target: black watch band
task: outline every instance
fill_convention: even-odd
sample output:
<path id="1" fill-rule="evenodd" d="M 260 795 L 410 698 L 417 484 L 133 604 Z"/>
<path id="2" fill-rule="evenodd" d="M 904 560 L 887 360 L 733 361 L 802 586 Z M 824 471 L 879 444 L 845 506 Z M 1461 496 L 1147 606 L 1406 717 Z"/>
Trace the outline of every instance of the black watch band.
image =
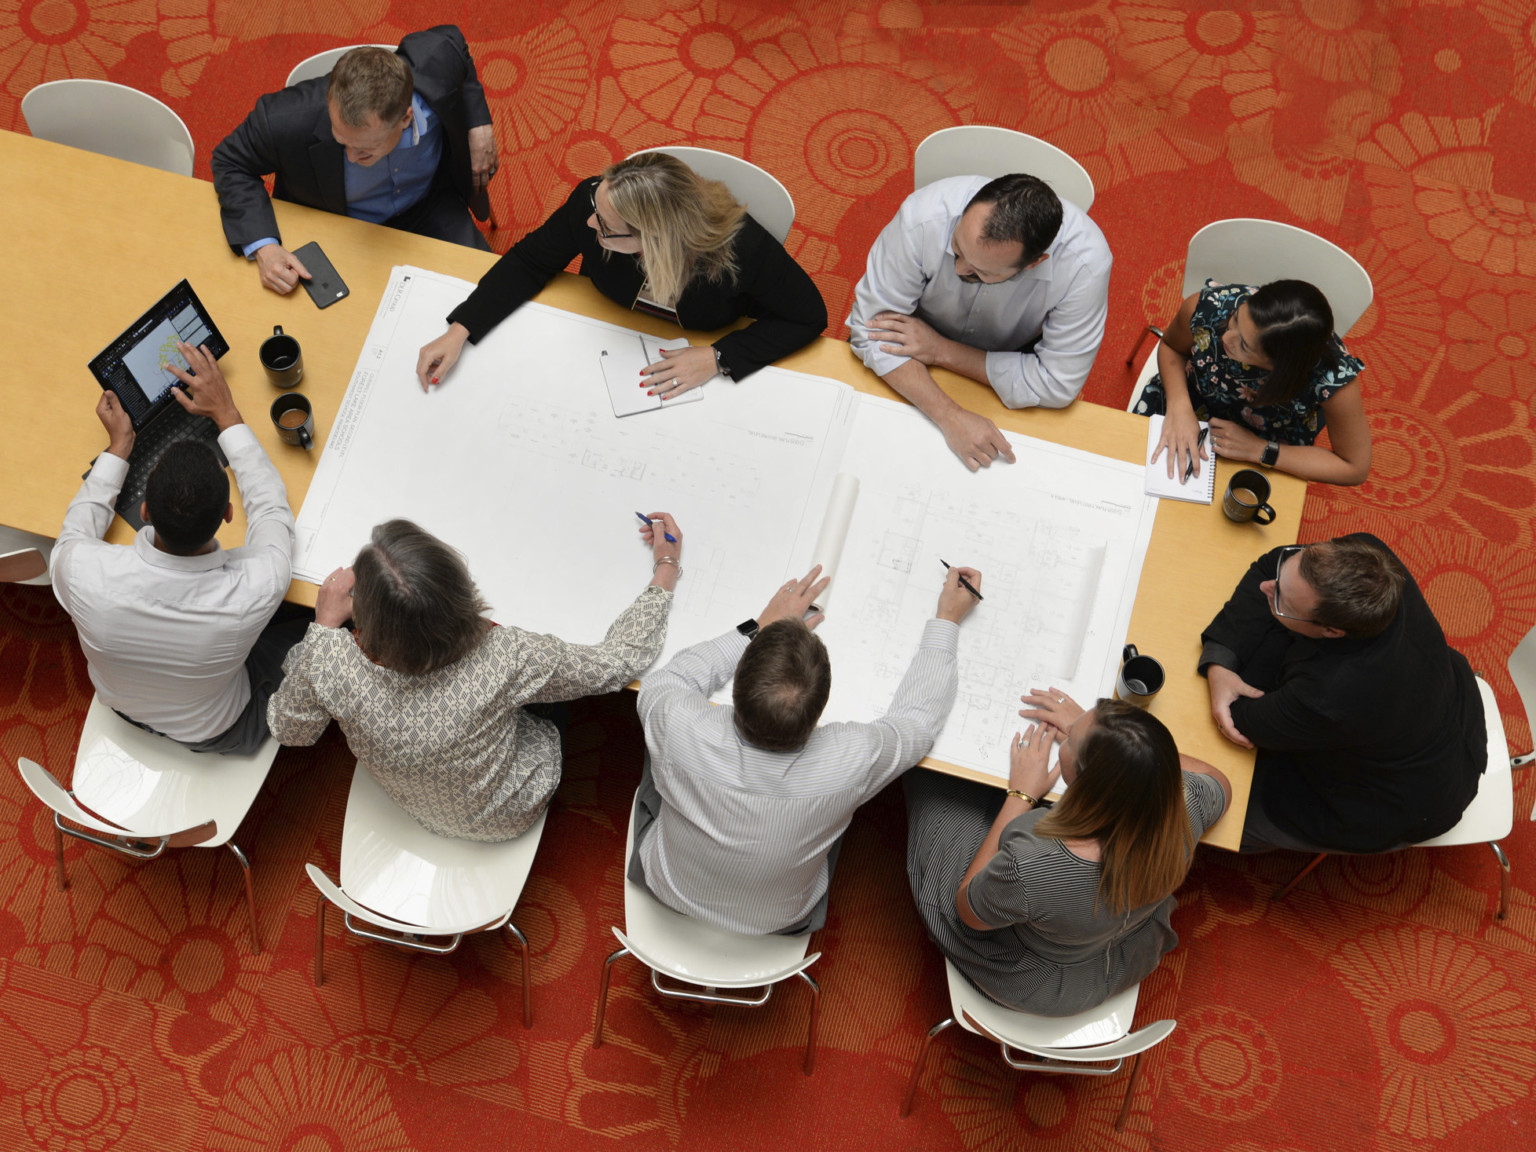
<path id="1" fill-rule="evenodd" d="M 1261 462 L 1264 466 L 1273 467 L 1278 461 L 1280 450 L 1280 446 L 1277 441 L 1270 440 L 1266 445 L 1261 457 Z"/>
<path id="2" fill-rule="evenodd" d="M 750 618 L 737 625 L 737 631 L 750 640 L 755 638 L 758 633 L 759 629 L 758 621 L 754 618 Z"/>

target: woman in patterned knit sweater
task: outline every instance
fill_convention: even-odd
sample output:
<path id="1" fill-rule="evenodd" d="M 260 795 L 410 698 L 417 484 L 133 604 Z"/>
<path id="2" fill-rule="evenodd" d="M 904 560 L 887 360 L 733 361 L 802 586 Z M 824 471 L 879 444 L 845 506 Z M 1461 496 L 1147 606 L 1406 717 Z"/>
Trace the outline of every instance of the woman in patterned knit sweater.
<path id="1" fill-rule="evenodd" d="M 662 647 L 679 566 L 682 533 L 669 515 L 655 514 L 659 530 L 641 529 L 654 558 L 652 579 L 597 645 L 586 646 L 491 623 L 461 556 L 410 521 L 396 519 L 377 526 L 352 567 L 329 575 L 317 599 L 315 622 L 284 662 L 285 679 L 267 708 L 270 730 L 284 745 L 313 745 L 334 717 L 354 754 L 393 799 L 427 829 L 442 836 L 498 842 L 518 837 L 537 820 L 561 779 L 561 736 L 555 724 L 528 707 L 621 689 L 655 660 Z"/>

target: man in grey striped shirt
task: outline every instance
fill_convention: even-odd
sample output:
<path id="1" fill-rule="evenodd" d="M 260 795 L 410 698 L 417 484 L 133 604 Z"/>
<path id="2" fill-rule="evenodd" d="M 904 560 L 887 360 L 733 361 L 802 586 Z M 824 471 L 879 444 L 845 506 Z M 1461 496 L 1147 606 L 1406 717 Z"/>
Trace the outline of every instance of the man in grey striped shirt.
<path id="1" fill-rule="evenodd" d="M 718 638 L 686 649 L 645 679 L 637 701 L 649 755 L 637 799 L 635 847 L 628 874 L 675 911 L 745 935 L 816 931 L 825 922 L 829 881 L 840 842 L 856 808 L 927 754 L 956 696 L 958 626 L 978 601 L 958 577 L 979 588 L 982 576 L 973 569 L 951 569 L 932 619 L 886 714 L 872 722 L 817 725 L 830 688 L 830 666 L 825 647 L 810 631 L 823 617 L 805 615 L 826 585 L 816 570 L 780 588 L 761 615 Z M 713 707 L 709 697 L 734 676 L 733 707 Z"/>

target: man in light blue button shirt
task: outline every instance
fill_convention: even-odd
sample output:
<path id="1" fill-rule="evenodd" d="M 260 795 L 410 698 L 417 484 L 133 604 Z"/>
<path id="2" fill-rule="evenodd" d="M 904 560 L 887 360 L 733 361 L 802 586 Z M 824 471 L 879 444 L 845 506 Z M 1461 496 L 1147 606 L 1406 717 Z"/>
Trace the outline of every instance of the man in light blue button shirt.
<path id="1" fill-rule="evenodd" d="M 354 49 L 339 60 L 331 74 L 261 97 L 251 115 L 214 150 L 212 167 L 227 239 L 233 248 L 258 264 L 264 285 L 280 294 L 290 292 L 309 271 L 283 246 L 262 176 L 276 173 L 275 197 L 446 240 L 489 250 L 469 214 L 484 220 L 489 212 L 484 187 L 496 170 L 496 144 L 490 114 L 463 36 L 455 26 L 445 25 L 407 36 L 395 52 L 371 46 Z"/>
<path id="2" fill-rule="evenodd" d="M 1014 457 L 1007 441 L 991 420 L 961 408 L 941 390 L 928 370 L 933 364 L 990 385 L 1007 407 L 1064 407 L 1077 397 L 1087 379 L 1104 332 L 1112 255 L 1100 230 L 1079 208 L 1060 200 L 1049 186 L 1033 176 L 1014 174 L 990 180 L 982 176 L 953 177 L 934 182 L 912 194 L 874 244 L 848 320 L 851 345 L 866 365 L 938 424 L 952 450 L 972 470 Z"/>

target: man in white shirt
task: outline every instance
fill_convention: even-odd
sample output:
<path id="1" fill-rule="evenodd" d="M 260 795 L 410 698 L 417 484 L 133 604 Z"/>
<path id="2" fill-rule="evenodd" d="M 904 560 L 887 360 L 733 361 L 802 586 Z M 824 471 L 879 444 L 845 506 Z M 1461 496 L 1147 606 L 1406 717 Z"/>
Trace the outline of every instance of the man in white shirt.
<path id="1" fill-rule="evenodd" d="M 1060 200 L 1048 185 L 1031 175 L 1011 174 L 991 180 L 978 175 L 939 179 L 910 195 L 871 249 L 848 321 L 851 345 L 864 363 L 938 425 L 952 450 L 973 471 L 999 458 L 1013 462 L 1010 444 L 991 420 L 961 408 L 940 389 L 927 368 L 937 365 L 991 386 L 1007 407 L 1065 407 L 1079 395 L 1094 362 L 1104 331 L 1112 256 L 1101 231 L 1078 207 Z"/>
<path id="2" fill-rule="evenodd" d="M 303 636 L 304 619 L 269 624 L 290 583 L 295 524 L 280 476 L 238 411 L 216 361 L 202 349 L 178 345 L 192 372 L 171 368 L 188 389 L 171 391 L 186 410 L 212 419 L 242 495 L 247 522 L 246 544 L 226 553 L 214 537 L 220 524 L 232 520 L 228 476 L 206 443 L 174 443 L 165 451 L 150 477 L 141 514 L 146 522 L 131 545 L 110 545 L 102 539 L 112 519 L 134 442 L 132 422 L 113 392 L 104 392 L 96 411 L 110 438 L 69 507 L 50 563 L 56 597 L 75 622 L 97 696 L 126 719 L 201 752 L 252 753 L 266 739 L 266 701 L 280 680 L 283 655 Z"/>
<path id="3" fill-rule="evenodd" d="M 842 837 L 858 807 L 926 755 L 949 713 L 956 695 L 958 627 L 977 602 L 981 576 L 972 569 L 951 569 L 932 619 L 886 713 L 872 723 L 834 723 L 817 727 L 830 690 L 830 662 L 823 642 L 810 631 L 823 617 L 805 615 L 826 585 L 818 568 L 782 587 L 759 616 L 718 638 L 681 651 L 665 667 L 645 675 L 637 703 L 647 742 L 646 766 L 636 800 L 635 847 L 627 872 L 669 908 L 740 934 L 795 934 L 818 930 L 825 922 L 830 878 Z M 709 697 L 734 676 L 733 707 L 713 707 Z"/>

